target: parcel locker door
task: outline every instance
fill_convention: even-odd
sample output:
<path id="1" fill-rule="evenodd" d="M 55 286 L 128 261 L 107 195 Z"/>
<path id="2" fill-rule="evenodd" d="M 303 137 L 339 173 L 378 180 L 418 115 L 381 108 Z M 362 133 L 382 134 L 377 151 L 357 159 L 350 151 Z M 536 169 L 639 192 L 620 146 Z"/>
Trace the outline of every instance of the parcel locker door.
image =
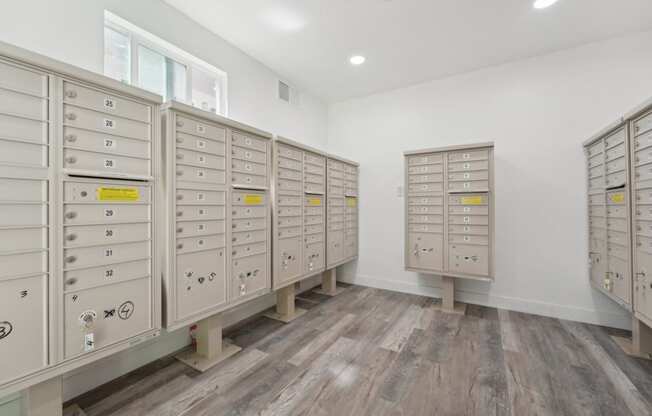
<path id="1" fill-rule="evenodd" d="M 47 289 L 48 285 L 46 276 L 36 276 L 34 277 L 17 279 L 0 282 L 0 354 L 2 358 L 2 369 L 0 373 L 0 384 L 31 373 L 43 368 L 48 364 L 47 353 Z"/>
<path id="2" fill-rule="evenodd" d="M 176 267 L 177 293 L 177 319 L 180 320 L 210 309 L 215 309 L 226 303 L 227 299 L 225 249 L 219 249 L 178 255 Z"/>
<path id="3" fill-rule="evenodd" d="M 408 237 L 408 267 L 428 270 L 439 271 L 443 270 L 443 236 L 440 234 L 429 234 L 411 233 Z"/>
<path id="4" fill-rule="evenodd" d="M 65 341 L 64 346 L 66 359 L 114 344 L 144 332 L 152 328 L 151 278 L 145 278 L 136 280 L 65 294 L 64 309 Z"/>
<path id="5" fill-rule="evenodd" d="M 278 281 L 275 286 L 297 278 L 302 275 L 302 270 L 301 237 L 297 237 L 293 238 L 286 238 L 278 240 L 277 248 L 275 252 L 277 257 L 278 267 L 277 271 Z"/>
<path id="6" fill-rule="evenodd" d="M 603 287 L 606 273 L 606 262 L 604 258 L 601 253 L 597 252 L 592 252 L 589 257 L 590 265 L 590 278 L 593 283 L 596 287 Z"/>
<path id="7" fill-rule="evenodd" d="M 488 276 L 489 262 L 488 256 L 489 251 L 487 246 L 477 245 L 471 245 L 451 244 L 449 247 L 449 268 L 450 272 L 483 276 Z"/>
<path id="8" fill-rule="evenodd" d="M 652 320 L 652 254 L 651 254 L 637 250 L 636 255 L 636 262 L 634 271 L 635 275 L 634 280 L 634 305 L 636 312 L 645 316 L 648 320 Z"/>

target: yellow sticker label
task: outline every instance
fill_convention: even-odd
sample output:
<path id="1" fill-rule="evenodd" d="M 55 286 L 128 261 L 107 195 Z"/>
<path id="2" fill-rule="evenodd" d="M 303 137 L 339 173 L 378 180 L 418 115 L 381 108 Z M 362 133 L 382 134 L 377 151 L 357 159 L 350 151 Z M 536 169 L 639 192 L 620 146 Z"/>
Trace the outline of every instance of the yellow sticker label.
<path id="1" fill-rule="evenodd" d="M 467 197 L 461 197 L 461 204 L 464 205 L 482 205 L 484 201 L 482 196 L 469 196 Z"/>
<path id="2" fill-rule="evenodd" d="M 263 195 L 249 194 L 244 196 L 244 203 L 247 205 L 261 205 L 263 202 Z"/>
<path id="3" fill-rule="evenodd" d="M 100 201 L 114 201 L 133 202 L 139 200 L 139 192 L 138 188 L 111 188 L 101 187 L 97 189 L 97 199 Z"/>
<path id="4" fill-rule="evenodd" d="M 350 207 L 356 207 L 357 203 L 357 199 L 352 197 L 348 197 L 346 198 L 347 202 L 347 206 Z"/>
<path id="5" fill-rule="evenodd" d="M 312 206 L 321 206 L 321 199 L 319 198 L 309 198 L 308 200 L 308 204 Z"/>
<path id="6" fill-rule="evenodd" d="M 611 202 L 617 203 L 621 203 L 624 202 L 625 195 L 623 194 L 625 193 L 613 193 L 615 194 L 610 194 L 610 198 Z"/>

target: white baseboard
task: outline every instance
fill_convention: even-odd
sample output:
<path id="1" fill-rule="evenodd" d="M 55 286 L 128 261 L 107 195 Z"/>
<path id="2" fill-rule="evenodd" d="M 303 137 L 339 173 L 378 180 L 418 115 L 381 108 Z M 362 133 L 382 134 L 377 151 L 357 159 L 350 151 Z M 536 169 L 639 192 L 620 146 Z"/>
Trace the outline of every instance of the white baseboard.
<path id="1" fill-rule="evenodd" d="M 627 313 L 605 313 L 592 309 L 548 303 L 535 300 L 493 295 L 462 290 L 456 290 L 455 295 L 456 299 L 462 302 L 526 313 L 611 327 L 631 330 L 631 316 Z M 337 276 L 340 281 L 357 285 L 437 298 L 441 297 L 440 291 L 438 287 L 417 284 L 409 282 L 400 282 L 364 275 L 347 273 L 342 270 Z"/>

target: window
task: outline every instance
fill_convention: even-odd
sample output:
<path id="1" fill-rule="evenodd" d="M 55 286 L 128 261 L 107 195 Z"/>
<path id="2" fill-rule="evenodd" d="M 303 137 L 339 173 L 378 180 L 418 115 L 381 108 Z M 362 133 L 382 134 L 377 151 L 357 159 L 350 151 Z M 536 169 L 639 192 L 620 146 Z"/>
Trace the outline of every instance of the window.
<path id="1" fill-rule="evenodd" d="M 207 63 L 121 18 L 105 10 L 104 44 L 104 69 L 105 75 L 125 83 L 132 84 L 162 96 L 167 100 L 176 100 L 216 114 L 227 115 L 227 73 Z"/>

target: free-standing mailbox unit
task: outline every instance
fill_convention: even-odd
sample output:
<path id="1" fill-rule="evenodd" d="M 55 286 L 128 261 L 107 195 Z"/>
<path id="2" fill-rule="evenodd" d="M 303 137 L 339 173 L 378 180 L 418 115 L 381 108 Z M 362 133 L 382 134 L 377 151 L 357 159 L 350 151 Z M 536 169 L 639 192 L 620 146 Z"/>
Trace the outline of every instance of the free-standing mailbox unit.
<path id="1" fill-rule="evenodd" d="M 493 168 L 493 143 L 476 144 L 405 152 L 405 270 L 442 276 L 443 288 L 443 299 L 442 308 L 447 311 L 464 311 L 464 305 L 454 303 L 454 278 L 494 281 L 494 191 Z"/>

